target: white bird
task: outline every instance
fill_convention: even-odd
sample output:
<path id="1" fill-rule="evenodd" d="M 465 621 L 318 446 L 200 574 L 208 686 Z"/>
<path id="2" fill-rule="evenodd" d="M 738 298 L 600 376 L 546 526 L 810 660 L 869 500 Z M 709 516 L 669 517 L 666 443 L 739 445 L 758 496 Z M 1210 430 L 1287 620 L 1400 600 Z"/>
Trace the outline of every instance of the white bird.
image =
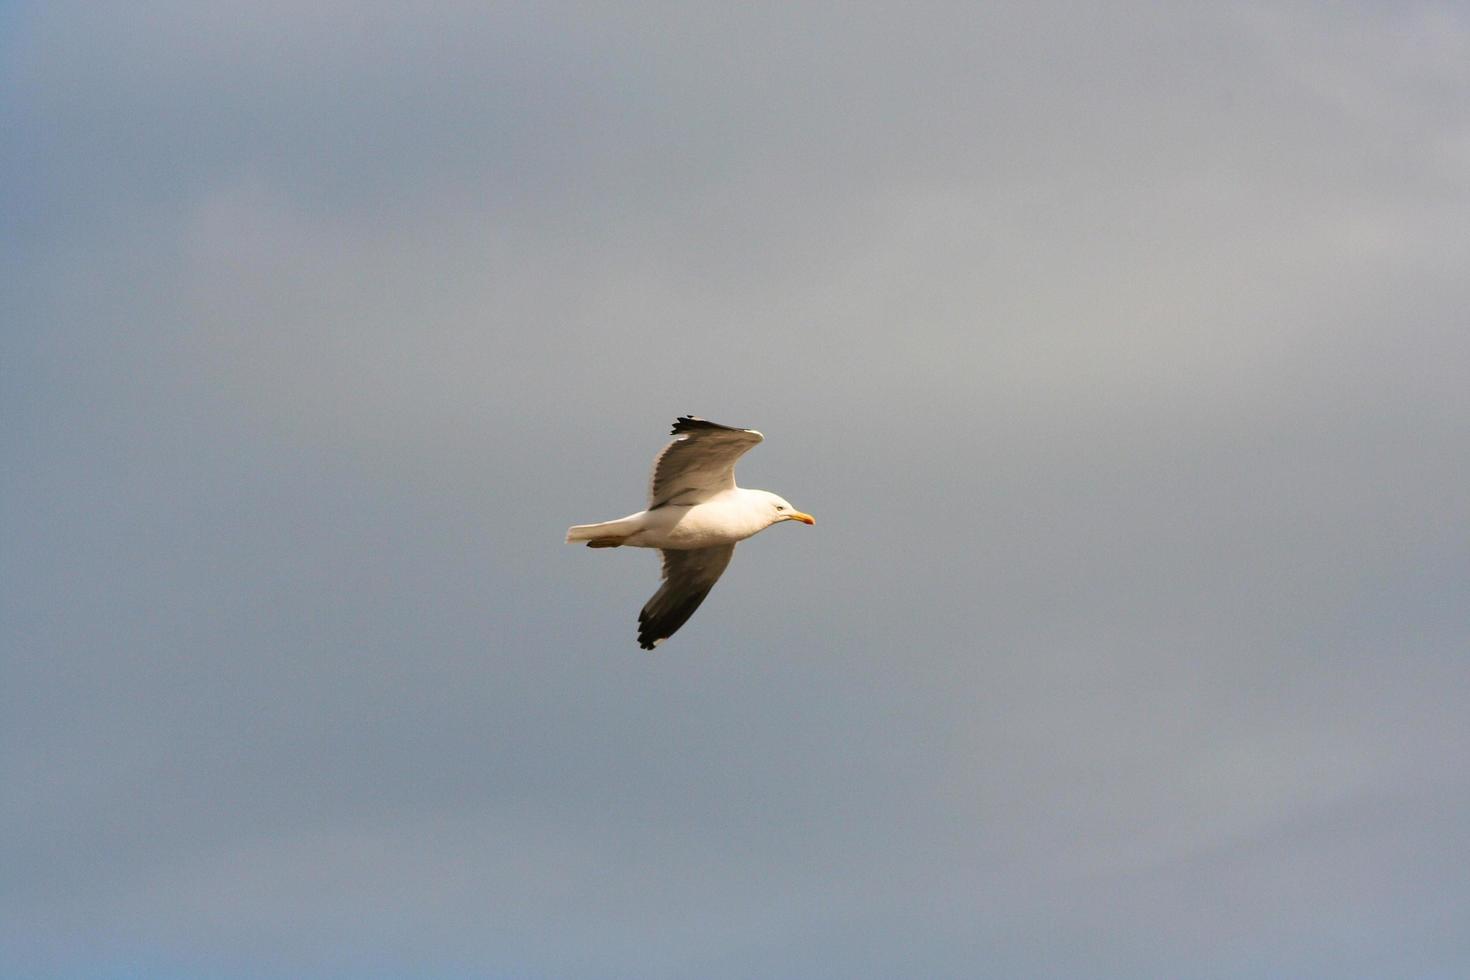
<path id="1" fill-rule="evenodd" d="M 639 646 L 650 651 L 678 630 L 699 607 L 729 563 L 736 543 L 782 521 L 798 521 L 811 526 L 815 519 L 772 492 L 736 487 L 734 477 L 735 461 L 764 438 L 759 431 L 721 425 L 691 416 L 682 416 L 672 426 L 673 441 L 656 457 L 647 509 L 618 520 L 569 528 L 566 542 L 585 541 L 591 548 L 610 548 L 624 545 L 660 549 L 663 559 L 663 584 L 639 612 Z"/>

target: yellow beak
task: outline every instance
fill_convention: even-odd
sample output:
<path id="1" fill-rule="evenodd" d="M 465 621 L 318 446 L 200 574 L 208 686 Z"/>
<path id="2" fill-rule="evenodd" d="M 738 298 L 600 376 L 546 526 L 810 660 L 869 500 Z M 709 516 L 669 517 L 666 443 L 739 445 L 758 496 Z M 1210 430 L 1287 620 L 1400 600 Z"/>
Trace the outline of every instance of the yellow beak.
<path id="1" fill-rule="evenodd" d="M 794 511 L 786 516 L 791 520 L 796 520 L 808 525 L 815 525 L 815 519 L 811 515 L 798 511 Z"/>

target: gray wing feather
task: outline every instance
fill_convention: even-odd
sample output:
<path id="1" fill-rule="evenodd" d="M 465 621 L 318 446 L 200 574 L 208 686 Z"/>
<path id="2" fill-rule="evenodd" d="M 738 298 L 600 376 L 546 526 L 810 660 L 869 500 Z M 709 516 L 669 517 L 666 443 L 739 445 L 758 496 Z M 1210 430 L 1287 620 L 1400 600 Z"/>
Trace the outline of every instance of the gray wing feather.
<path id="1" fill-rule="evenodd" d="M 649 510 L 683 499 L 678 502 L 697 502 L 720 490 L 734 488 L 734 464 L 749 449 L 764 440 L 758 431 L 725 426 L 685 415 L 676 421 L 672 430 L 675 438 L 656 458 L 651 484 Z"/>
<path id="2" fill-rule="evenodd" d="M 704 600 L 727 566 L 734 551 L 734 543 L 701 549 L 663 551 L 663 584 L 644 606 L 639 615 L 639 643 L 642 648 L 651 650 L 661 641 L 672 635 L 686 622 Z"/>

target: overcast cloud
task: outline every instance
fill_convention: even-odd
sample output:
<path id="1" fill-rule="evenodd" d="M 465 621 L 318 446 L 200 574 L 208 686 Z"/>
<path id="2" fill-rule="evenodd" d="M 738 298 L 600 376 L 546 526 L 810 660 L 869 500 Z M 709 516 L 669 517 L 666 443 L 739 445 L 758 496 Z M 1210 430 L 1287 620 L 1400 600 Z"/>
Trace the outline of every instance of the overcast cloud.
<path id="1" fill-rule="evenodd" d="M 0 6 L 0 974 L 21 976 L 974 977 L 1426 977 L 1470 974 L 1470 233 L 1470 17 L 1462 4 L 435 4 L 52 3 Z M 636 649 L 634 618 L 658 580 L 655 555 L 563 546 L 564 528 L 637 510 L 651 459 L 683 412 L 765 431 L 739 473 L 818 517 L 749 541 L 700 613 L 653 656 Z"/>

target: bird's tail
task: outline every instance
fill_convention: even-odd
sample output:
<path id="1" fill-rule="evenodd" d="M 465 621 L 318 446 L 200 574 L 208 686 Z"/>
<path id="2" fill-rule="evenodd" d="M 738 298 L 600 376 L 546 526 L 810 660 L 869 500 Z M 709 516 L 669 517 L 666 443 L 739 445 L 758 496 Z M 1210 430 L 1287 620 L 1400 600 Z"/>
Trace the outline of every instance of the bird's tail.
<path id="1" fill-rule="evenodd" d="M 590 547 L 614 547 L 619 545 L 637 529 L 631 517 L 617 520 L 585 525 L 570 526 L 566 536 L 566 543 L 586 541 Z"/>

